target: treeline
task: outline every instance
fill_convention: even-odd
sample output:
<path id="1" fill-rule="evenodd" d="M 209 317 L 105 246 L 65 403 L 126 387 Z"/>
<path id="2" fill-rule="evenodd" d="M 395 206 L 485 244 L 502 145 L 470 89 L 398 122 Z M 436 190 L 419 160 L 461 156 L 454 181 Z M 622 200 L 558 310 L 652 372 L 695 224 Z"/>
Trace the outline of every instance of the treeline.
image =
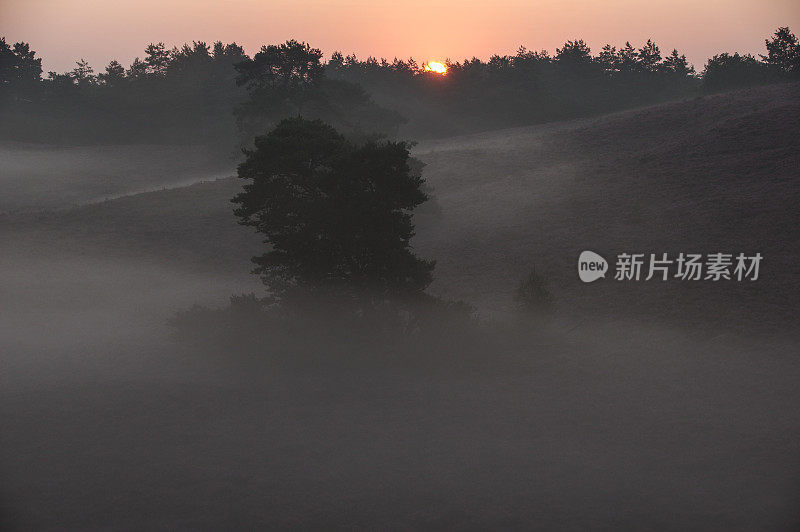
<path id="1" fill-rule="evenodd" d="M 443 76 L 425 70 L 412 59 L 389 61 L 372 57 L 362 60 L 353 55 L 333 54 L 327 65 L 329 75 L 363 85 L 380 103 L 399 110 L 408 120 L 413 135 L 440 135 L 549 121 L 600 113 L 662 101 L 792 79 L 800 78 L 800 46 L 789 28 L 781 28 L 766 42 L 767 54 L 757 59 L 753 55 L 721 54 L 709 59 L 703 71 L 698 74 L 683 54 L 674 49 L 665 55 L 651 39 L 638 49 L 629 42 L 620 47 L 606 45 L 595 55 L 583 40 L 568 41 L 552 55 L 545 51 L 531 51 L 521 47 L 515 55 L 494 55 L 487 62 L 474 58 L 458 62 L 446 61 L 447 75 Z"/>
<path id="2" fill-rule="evenodd" d="M 711 92 L 800 78 L 800 44 L 788 28 L 780 28 L 766 43 L 766 55 L 719 54 L 711 58 L 699 74 L 676 49 L 665 55 L 652 40 L 637 48 L 628 43 L 618 48 L 607 44 L 595 55 L 582 40 L 568 41 L 552 55 L 545 51 L 531 51 L 521 47 L 516 54 L 448 63 L 446 75 L 430 72 L 412 59 L 388 61 L 371 57 L 363 60 L 336 52 L 324 63 L 321 51 L 295 41 L 262 47 L 251 59 L 238 44 L 196 42 L 169 50 L 162 42 L 148 45 L 142 58 L 136 58 L 127 68 L 115 60 L 98 73 L 83 59 L 70 72 L 43 75 L 41 61 L 27 43 L 10 44 L 0 37 L 0 138 L 64 143 L 165 142 L 205 143 L 226 149 L 244 143 L 288 115 L 320 118 L 349 134 L 367 136 L 374 133 L 393 136 L 405 122 L 404 135 L 418 137 L 442 135 L 577 117 Z"/>
<path id="3" fill-rule="evenodd" d="M 343 131 L 365 135 L 375 132 L 385 135 L 394 135 L 403 119 L 395 112 L 378 107 L 361 87 L 346 81 L 325 77 L 321 51 L 293 40 L 280 45 L 265 46 L 251 59 L 238 44 L 196 42 L 168 50 L 162 42 L 148 45 L 143 59 L 136 58 L 127 69 L 117 61 L 111 61 L 102 72 L 97 72 L 82 58 L 70 72 L 42 74 L 41 61 L 25 42 L 12 46 L 0 38 L 0 138 L 65 143 L 105 143 L 142 142 L 199 143 L 217 147 L 224 153 L 248 142 L 283 118 L 300 114 L 325 120 Z"/>
<path id="4" fill-rule="evenodd" d="M 334 53 L 328 64 L 330 75 L 362 85 L 382 103 L 396 108 L 409 119 L 414 134 L 432 133 L 439 135 L 556 120 L 599 113 L 642 104 L 684 97 L 697 90 L 699 80 L 684 56 L 675 51 L 664 60 L 657 45 L 650 41 L 638 51 L 628 43 L 621 50 L 608 46 L 595 57 L 583 40 L 567 41 L 552 57 L 547 51 L 529 51 L 522 46 L 515 55 L 493 56 L 487 61 L 474 58 L 460 62 L 446 62 L 447 72 L 445 76 L 421 70 L 414 60 L 390 62 L 371 58 L 361 61 L 352 55 L 347 57 Z"/>
<path id="5" fill-rule="evenodd" d="M 243 90 L 236 87 L 234 65 L 248 58 L 242 48 L 234 43 L 228 44 L 217 42 L 210 46 L 201 42 L 168 51 L 162 43 L 148 45 L 144 59 L 136 58 L 128 68 L 113 60 L 103 71 L 97 72 L 82 58 L 73 70 L 63 73 L 49 72 L 46 77 L 42 76 L 41 61 L 30 52 L 27 44 L 16 44 L 11 51 L 23 49 L 27 52 L 9 59 L 9 48 L 4 39 L 0 43 L 2 82 L 2 135 L 6 138 L 70 143 L 97 142 L 208 142 L 233 135 L 236 131 L 230 110 L 242 99 Z"/>

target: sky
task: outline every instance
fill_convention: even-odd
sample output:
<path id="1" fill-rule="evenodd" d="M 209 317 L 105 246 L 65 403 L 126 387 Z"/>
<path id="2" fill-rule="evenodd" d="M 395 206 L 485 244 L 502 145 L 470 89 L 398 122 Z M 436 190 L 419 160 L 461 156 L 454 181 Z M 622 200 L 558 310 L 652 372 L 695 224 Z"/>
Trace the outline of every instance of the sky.
<path id="1" fill-rule="evenodd" d="M 84 58 L 99 72 L 113 58 L 127 65 L 151 42 L 163 41 L 170 47 L 197 40 L 237 42 L 251 55 L 263 44 L 282 42 L 291 38 L 306 41 L 329 56 L 334 50 L 365 56 L 415 58 L 419 62 L 476 57 L 486 59 L 493 54 L 512 54 L 522 45 L 532 50 L 546 49 L 552 53 L 568 39 L 583 38 L 596 53 L 606 42 L 619 46 L 628 40 L 638 48 L 650 37 L 661 47 L 663 55 L 677 47 L 700 71 L 707 58 L 722 51 L 764 53 L 764 40 L 780 26 L 789 26 L 796 34 L 800 33 L 800 1 L 796 0 L 527 0 L 405 0 L 280 0 L 268 1 L 246 0 L 0 0 L 0 35 L 12 42 L 27 41 L 43 60 L 44 71 L 69 71 L 78 59 Z"/>

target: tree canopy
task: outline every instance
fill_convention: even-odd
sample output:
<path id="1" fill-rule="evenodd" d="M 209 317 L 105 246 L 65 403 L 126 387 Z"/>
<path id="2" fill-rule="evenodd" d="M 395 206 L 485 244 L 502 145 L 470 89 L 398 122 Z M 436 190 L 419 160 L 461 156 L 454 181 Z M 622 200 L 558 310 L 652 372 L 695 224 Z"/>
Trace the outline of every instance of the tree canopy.
<path id="1" fill-rule="evenodd" d="M 21 42 L 9 46 L 4 37 L 0 37 L 0 99 L 11 98 L 18 98 L 30 95 L 35 86 L 41 79 L 42 67 L 40 58 L 35 57 L 35 53 L 27 43 Z"/>
<path id="2" fill-rule="evenodd" d="M 255 138 L 255 148 L 246 152 L 246 160 L 238 166 L 238 176 L 247 181 L 242 192 L 233 198 L 241 224 L 253 227 L 264 236 L 270 250 L 253 259 L 262 278 L 272 295 L 282 301 L 300 294 L 322 295 L 361 301 L 400 298 L 422 292 L 432 280 L 433 262 L 418 258 L 409 247 L 414 231 L 412 210 L 427 200 L 420 173 L 412 170 L 408 143 L 390 141 L 358 143 L 349 140 L 324 122 L 299 118 L 284 119 L 268 134 Z"/>
<path id="3" fill-rule="evenodd" d="M 792 33 L 788 27 L 781 27 L 775 33 L 772 39 L 765 40 L 766 47 L 768 52 L 767 56 L 761 56 L 766 63 L 776 68 L 785 73 L 800 74 L 800 44 L 797 37 Z"/>
<path id="4" fill-rule="evenodd" d="M 249 136 L 259 133 L 286 117 L 297 116 L 321 119 L 350 134 L 379 133 L 394 134 L 402 121 L 400 115 L 376 105 L 369 94 L 358 85 L 341 79 L 327 79 L 322 61 L 322 52 L 306 43 L 290 40 L 280 45 L 263 46 L 252 59 L 247 59 L 235 65 L 238 85 L 246 87 L 249 97 L 237 107 L 235 111 L 240 128 Z"/>

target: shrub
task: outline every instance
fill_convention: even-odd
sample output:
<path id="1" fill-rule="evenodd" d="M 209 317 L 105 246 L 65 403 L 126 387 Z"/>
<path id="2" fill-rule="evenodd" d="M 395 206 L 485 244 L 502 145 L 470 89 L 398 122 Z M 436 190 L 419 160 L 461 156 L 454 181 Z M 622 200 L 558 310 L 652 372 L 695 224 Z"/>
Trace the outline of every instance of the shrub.
<path id="1" fill-rule="evenodd" d="M 535 272 L 535 267 L 525 279 L 524 279 L 516 290 L 514 300 L 517 306 L 518 310 L 527 314 L 543 315 L 549 313 L 553 310 L 554 303 L 554 299 L 547 287 L 547 282 Z"/>

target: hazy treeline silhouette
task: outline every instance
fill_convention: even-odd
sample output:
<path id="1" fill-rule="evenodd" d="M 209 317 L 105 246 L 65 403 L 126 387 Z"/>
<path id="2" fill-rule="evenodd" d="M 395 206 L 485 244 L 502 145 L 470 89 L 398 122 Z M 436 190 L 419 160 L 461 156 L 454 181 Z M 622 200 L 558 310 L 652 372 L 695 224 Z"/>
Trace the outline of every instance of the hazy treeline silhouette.
<path id="1" fill-rule="evenodd" d="M 798 78 L 800 74 L 800 46 L 789 28 L 780 28 L 766 43 L 766 55 L 719 54 L 711 58 L 699 74 L 676 49 L 666 54 L 651 40 L 637 48 L 629 43 L 619 47 L 607 45 L 594 55 L 583 40 L 568 41 L 552 55 L 545 51 L 531 51 L 521 47 L 515 55 L 449 62 L 447 75 L 428 72 L 414 60 L 359 59 L 335 51 L 326 63 L 320 50 L 295 41 L 262 47 L 251 59 L 238 44 L 196 42 L 169 50 L 162 42 L 147 45 L 143 59 L 136 58 L 127 68 L 115 60 L 98 72 L 82 58 L 70 72 L 43 75 L 41 61 L 27 43 L 10 44 L 0 37 L 0 137 L 8 139 L 69 143 L 122 142 L 191 142 L 231 146 L 233 138 L 248 141 L 284 117 L 301 115 L 326 121 L 343 131 L 394 135 L 405 118 L 408 136 L 432 136 L 576 117 L 699 94 Z"/>
<path id="2" fill-rule="evenodd" d="M 82 58 L 72 71 L 62 73 L 50 72 L 43 79 L 40 59 L 34 58 L 33 52 L 16 58 L 21 67 L 9 64 L 7 46 L 2 40 L 3 76 L 12 78 L 3 84 L 2 135 L 7 138 L 61 142 L 207 142 L 234 135 L 235 126 L 230 113 L 245 91 L 236 87 L 234 66 L 247 57 L 240 45 L 217 42 L 210 46 L 201 42 L 168 51 L 162 43 L 148 45 L 144 59 L 136 58 L 128 68 L 113 60 L 103 71 L 97 72 Z"/>
<path id="3" fill-rule="evenodd" d="M 0 68 L 3 77 L 0 114 L 3 118 L 0 135 L 11 139 L 73 143 L 164 142 L 216 144 L 224 151 L 235 147 L 237 138 L 244 145 L 284 117 L 301 115 L 327 120 L 343 130 L 395 134 L 402 119 L 397 113 L 377 107 L 363 89 L 349 82 L 325 78 L 321 51 L 295 41 L 264 47 L 251 59 L 238 44 L 196 42 L 169 51 L 162 42 L 146 46 L 144 59 L 136 58 L 128 68 L 112 60 L 103 72 L 97 72 L 82 58 L 71 71 L 64 73 L 48 72 L 46 79 L 42 75 L 41 61 L 25 42 L 11 47 L 0 39 Z"/>
<path id="4" fill-rule="evenodd" d="M 651 39 L 638 49 L 629 42 L 618 48 L 608 43 L 595 55 L 583 40 L 568 41 L 552 55 L 546 51 L 531 51 L 522 46 L 515 55 L 494 55 L 487 61 L 474 58 L 458 62 L 447 61 L 448 72 L 444 77 L 424 70 L 414 59 L 389 61 L 372 57 L 360 61 L 355 55 L 333 54 L 327 65 L 331 75 L 361 84 L 381 103 L 399 109 L 409 120 L 413 135 L 446 134 L 577 117 L 700 94 L 800 78 L 800 46 L 789 28 L 781 28 L 766 42 L 767 54 L 757 59 L 751 55 L 721 54 L 709 59 L 703 71 L 698 72 L 677 49 L 665 54 Z"/>
<path id="5" fill-rule="evenodd" d="M 404 120 L 398 113 L 376 105 L 368 93 L 359 84 L 326 76 L 326 68 L 322 61 L 322 51 L 291 39 L 284 44 L 264 46 L 251 59 L 247 58 L 234 66 L 238 73 L 236 84 L 247 88 L 248 96 L 234 111 L 240 131 L 247 142 L 287 117 L 299 116 L 321 120 L 336 127 L 349 136 L 362 139 L 371 137 L 376 133 L 383 136 L 396 134 L 399 126 Z"/>
<path id="6" fill-rule="evenodd" d="M 413 59 L 388 61 L 370 57 L 362 61 L 351 55 L 347 57 L 335 52 L 327 65 L 332 75 L 361 84 L 381 102 L 397 108 L 410 119 L 414 134 L 445 134 L 569 118 L 658 101 L 684 97 L 697 90 L 699 81 L 685 57 L 675 52 L 664 61 L 657 46 L 651 42 L 638 50 L 628 44 L 621 50 L 608 46 L 596 57 L 583 40 L 567 41 L 553 56 L 546 51 L 531 51 L 521 47 L 514 56 L 493 55 L 487 62 L 474 58 L 460 62 L 447 62 L 447 76 L 423 71 Z"/>

